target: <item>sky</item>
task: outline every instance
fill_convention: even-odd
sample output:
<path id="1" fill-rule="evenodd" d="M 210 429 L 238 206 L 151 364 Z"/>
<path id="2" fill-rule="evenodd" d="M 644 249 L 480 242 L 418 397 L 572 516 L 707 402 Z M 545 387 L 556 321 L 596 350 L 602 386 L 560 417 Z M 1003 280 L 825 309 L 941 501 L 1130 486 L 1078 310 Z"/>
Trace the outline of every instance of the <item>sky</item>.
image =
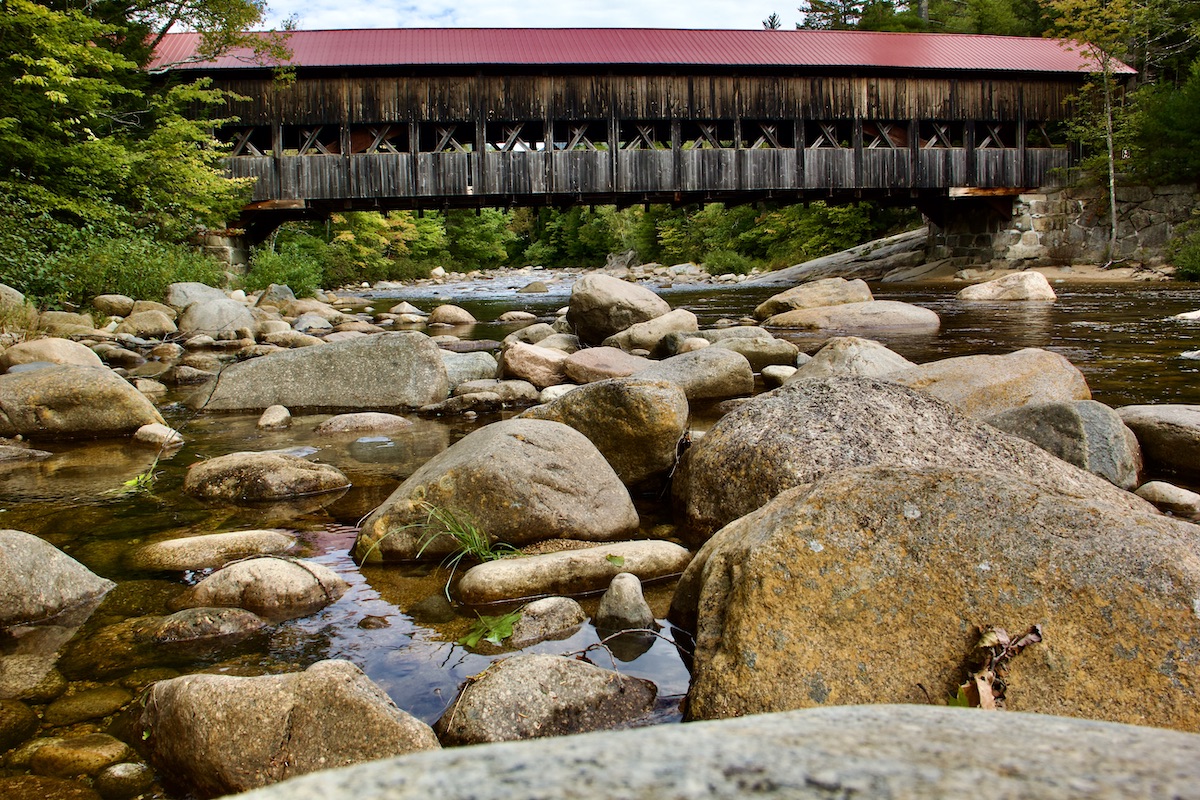
<path id="1" fill-rule="evenodd" d="M 560 0 L 538 0 L 522 3 L 497 3 L 492 0 L 429 0 L 417 4 L 407 0 L 366 0 L 356 3 L 336 0 L 268 0 L 267 27 L 278 27 L 283 19 L 295 14 L 300 29 L 459 27 L 604 27 L 760 29 L 763 20 L 774 11 L 778 12 L 786 27 L 792 27 L 799 15 L 789 2 L 778 8 L 728 0 L 690 0 L 686 3 L 676 1 L 612 0 L 605 2 L 564 2 Z"/>

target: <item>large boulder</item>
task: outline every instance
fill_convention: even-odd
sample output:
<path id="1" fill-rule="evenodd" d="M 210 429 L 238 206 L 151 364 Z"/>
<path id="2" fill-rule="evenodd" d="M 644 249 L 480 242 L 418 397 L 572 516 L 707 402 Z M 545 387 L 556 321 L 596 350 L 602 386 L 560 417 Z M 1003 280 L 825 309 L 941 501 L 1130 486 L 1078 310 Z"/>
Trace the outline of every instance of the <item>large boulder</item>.
<path id="1" fill-rule="evenodd" d="M 130 315 L 123 320 L 116 328 L 114 332 L 118 334 L 126 333 L 141 338 L 163 338 L 171 334 L 176 333 L 178 329 L 175 323 L 163 311 L 149 310 Z"/>
<path id="2" fill-rule="evenodd" d="M 572 288 L 567 319 L 583 343 L 594 345 L 602 343 L 606 338 L 633 325 L 650 320 L 670 312 L 669 304 L 653 292 L 641 286 L 602 274 L 589 274 L 577 281 Z"/>
<path id="3" fill-rule="evenodd" d="M 1147 510 L 1148 505 L 1097 477 L 1057 459 L 1035 445 L 966 416 L 936 398 L 890 382 L 852 376 L 797 381 L 751 399 L 721 418 L 685 455 L 672 485 L 679 519 L 696 538 L 703 539 L 722 526 L 758 508 L 780 492 L 846 468 L 872 465 L 944 467 L 970 469 L 986 465 L 1055 490 L 1108 502 L 1122 508 Z"/>
<path id="4" fill-rule="evenodd" d="M 429 326 L 447 326 L 472 325 L 476 323 L 475 317 L 467 310 L 459 306 L 451 304 L 443 304 L 435 308 L 429 315 L 426 321 Z"/>
<path id="5" fill-rule="evenodd" d="M 499 369 L 496 358 L 492 354 L 484 352 L 458 353 L 442 350 L 441 355 L 446 367 L 449 387 L 452 392 L 460 384 L 473 381 L 495 379 Z"/>
<path id="6" fill-rule="evenodd" d="M 434 727 L 445 745 L 462 745 L 566 735 L 625 726 L 648 713 L 653 706 L 657 691 L 652 682 L 619 674 L 576 659 L 544 654 L 517 655 L 496 663 L 481 676 L 467 685 Z"/>
<path id="7" fill-rule="evenodd" d="M 1002 411 L 1027 405 L 1091 399 L 1091 393 L 1083 374 L 1064 357 L 1056 353 L 1036 348 L 1028 348 L 1002 355 L 971 355 L 940 360 L 887 374 L 887 380 L 925 392 L 950 403 L 966 414 L 981 418 L 987 418 Z"/>
<path id="8" fill-rule="evenodd" d="M 440 747 L 430 727 L 397 708 L 382 690 L 349 661 L 321 661 L 299 673 L 258 677 L 194 674 L 155 683 L 149 691 L 139 723 L 150 762 L 180 788 L 203 797 L 240 792 L 310 772 Z"/>
<path id="9" fill-rule="evenodd" d="M 753 338 L 739 337 L 726 338 L 713 343 L 711 347 L 728 349 L 738 353 L 747 359 L 753 372 L 758 373 L 768 366 L 795 366 L 799 352 L 796 345 L 788 341 L 770 336 Z"/>
<path id="10" fill-rule="evenodd" d="M 830 329 L 847 331 L 884 329 L 918 331 L 936 331 L 940 326 L 940 319 L 934 311 L 918 306 L 897 301 L 873 301 L 850 303 L 784 312 L 766 319 L 763 323 L 765 327 L 818 330 Z"/>
<path id="11" fill-rule="evenodd" d="M 638 527 L 638 516 L 628 492 L 604 457 L 584 435 L 563 423 L 532 419 L 512 419 L 479 428 L 427 462 L 399 486 L 363 523 L 353 551 L 357 560 L 400 560 L 417 558 L 419 551 L 431 556 L 452 552 L 455 544 L 451 537 L 425 525 L 432 509 L 443 509 L 476 525 L 490 541 L 521 545 L 546 539 L 567 538 L 607 542 L 625 537 Z"/>
<path id="12" fill-rule="evenodd" d="M 852 336 L 830 338 L 807 363 L 802 364 L 788 380 L 792 381 L 808 378 L 821 378 L 836 375 L 857 375 L 865 377 L 880 377 L 899 370 L 918 366 L 876 341 Z"/>
<path id="13" fill-rule="evenodd" d="M 607 379 L 629 376 L 652 365 L 652 361 L 644 357 L 634 355 L 616 347 L 602 346 L 583 349 L 571 354 L 562 364 L 567 377 L 578 383 L 584 384 Z"/>
<path id="14" fill-rule="evenodd" d="M 1132 490 L 1137 487 L 1142 461 L 1140 449 L 1135 435 L 1121 420 L 1120 416 L 1111 408 L 1092 400 L 1031 405 L 1005 411 L 987 418 L 987 422 L 995 427 L 1027 440 L 1066 461 L 1101 477 L 1123 489 Z"/>
<path id="15" fill-rule="evenodd" d="M 130 435 L 143 425 L 165 422 L 154 405 L 131 384 L 106 367 L 56 366 L 32 371 L 0 376 L 0 436 L 21 435 L 32 438 L 61 438 L 119 436 Z"/>
<path id="16" fill-rule="evenodd" d="M 670 357 L 652 365 L 636 373 L 631 377 L 652 381 L 667 381 L 681 387 L 689 401 L 712 399 L 725 399 L 751 394 L 754 390 L 754 373 L 749 361 L 741 354 L 728 349 L 709 347 L 703 349 Z"/>
<path id="17" fill-rule="evenodd" d="M 1182 475 L 1186 477 L 1200 477 L 1200 405 L 1174 404 L 1133 405 L 1116 409 L 1125 425 L 1133 431 L 1139 441 L 1148 471 Z"/>
<path id="18" fill-rule="evenodd" d="M 1023 271 L 1014 273 L 992 280 L 966 287 L 957 294 L 957 299 L 964 301 L 1051 301 L 1058 299 L 1045 276 L 1037 271 Z"/>
<path id="19" fill-rule="evenodd" d="M 518 342 L 507 348 L 502 354 L 500 368 L 501 374 L 505 377 L 527 381 L 540 389 L 549 386 L 563 383 L 566 377 L 565 364 L 569 356 L 566 351 Z"/>
<path id="20" fill-rule="evenodd" d="M 103 363 L 100 357 L 90 348 L 71 340 L 57 337 L 48 337 L 18 343 L 4 350 L 0 355 L 0 373 L 18 365 L 41 362 L 64 365 L 91 367 L 102 367 Z"/>
<path id="21" fill-rule="evenodd" d="M 343 473 L 330 465 L 314 463 L 293 455 L 272 453 L 239 452 L 216 457 L 197 462 L 190 467 L 185 477 L 183 489 L 186 493 L 214 502 L 233 503 L 249 503 L 273 501 L 345 489 L 351 484 Z"/>
<path id="22" fill-rule="evenodd" d="M 183 311 L 189 306 L 200 301 L 223 300 L 228 298 L 222 290 L 197 282 L 177 282 L 169 285 L 166 290 L 164 300 L 165 304 L 179 311 Z"/>
<path id="23" fill-rule="evenodd" d="M 281 352 L 235 364 L 224 369 L 219 377 L 198 391 L 189 401 L 191 407 L 209 410 L 262 410 L 276 403 L 290 408 L 361 409 L 416 408 L 445 399 L 448 395 L 447 372 L 438 348 L 425 334 L 408 331 L 372 335 L 344 342 Z"/>
<path id="24" fill-rule="evenodd" d="M 675 466 L 678 445 L 687 430 L 689 407 L 684 391 L 673 383 L 632 378 L 619 378 L 584 385 L 549 403 L 529 409 L 522 416 L 526 418 L 551 420 L 569 425 L 584 434 L 607 460 L 625 485 L 636 485 L 653 478 L 665 476 Z"/>
<path id="25" fill-rule="evenodd" d="M 982 459 L 993 471 L 940 466 L 847 470 L 789 491 L 718 532 L 697 556 L 678 586 L 671 617 L 695 632 L 695 653 L 688 716 L 709 719 L 823 705 L 900 702 L 921 703 L 955 695 L 981 633 L 974 625 L 1006 629 L 1015 640 L 1037 624 L 1044 639 L 1013 658 L 1005 675 L 1007 708 L 1193 730 L 1200 726 L 1200 620 L 1194 606 L 1200 591 L 1200 526 L 1063 492 Z"/>
<path id="26" fill-rule="evenodd" d="M 698 800 L 826 800 L 837 797 L 909 798 L 957 800 L 984 792 L 993 797 L 1068 800 L 1086 794 L 1126 800 L 1191 797 L 1200 778 L 1196 756 L 1200 735 L 1152 728 L 1016 712 L 995 714 L 929 705 L 870 705 L 832 707 L 683 725 L 662 725 L 533 741 L 452 748 L 319 773 L 245 795 L 238 800 L 503 800 L 514 797 L 573 800 L 583 793 L 596 797 Z"/>
<path id="27" fill-rule="evenodd" d="M 764 319 L 789 311 L 853 303 L 868 302 L 874 299 L 866 282 L 860 279 L 848 280 L 841 277 L 833 277 L 805 283 L 772 296 L 754 309 L 754 316 L 758 319 Z"/>
<path id="28" fill-rule="evenodd" d="M 185 335 L 205 334 L 212 335 L 223 332 L 255 330 L 258 324 L 248 307 L 239 302 L 223 297 L 219 299 L 200 300 L 188 305 L 182 312 L 177 323 L 179 332 Z"/>
<path id="29" fill-rule="evenodd" d="M 604 589 L 618 573 L 627 572 L 647 581 L 676 576 L 682 572 L 691 559 L 691 553 L 676 543 L 658 540 L 636 540 L 522 557 L 492 560 L 473 567 L 465 573 L 455 589 L 458 599 L 467 604 L 481 605 L 527 598 L 554 595 L 582 595 Z"/>
<path id="30" fill-rule="evenodd" d="M 670 334 L 684 332 L 693 332 L 698 330 L 697 315 L 685 309 L 676 309 L 653 319 L 635 324 L 606 338 L 603 343 L 606 346 L 619 348 L 626 351 L 640 350 L 653 351 L 664 337 Z"/>
<path id="31" fill-rule="evenodd" d="M 40 538 L 19 530 L 0 530 L 0 630 L 17 625 L 43 621 L 82 607 L 95 606 L 115 585 L 112 581 L 99 577 L 77 561 Z"/>
<path id="32" fill-rule="evenodd" d="M 246 609 L 266 619 L 285 620 L 307 615 L 335 601 L 345 593 L 350 586 L 333 571 L 319 563 L 279 557 L 263 556 L 238 561 L 221 568 L 184 592 L 171 603 L 174 608 L 207 607 L 233 607 Z"/>

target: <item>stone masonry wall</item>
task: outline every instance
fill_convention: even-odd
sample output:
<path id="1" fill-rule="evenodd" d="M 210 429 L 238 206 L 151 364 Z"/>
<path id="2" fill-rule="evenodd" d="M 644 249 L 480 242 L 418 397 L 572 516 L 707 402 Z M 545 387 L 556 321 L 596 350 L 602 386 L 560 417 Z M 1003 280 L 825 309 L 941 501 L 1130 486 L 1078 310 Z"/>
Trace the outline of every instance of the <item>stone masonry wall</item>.
<path id="1" fill-rule="evenodd" d="M 997 267 L 1025 267 L 1107 262 L 1109 234 L 1107 194 L 1102 190 L 1069 188 L 1022 194 L 1013 200 L 1011 216 L 983 212 L 980 206 L 953 199 L 949 207 L 954 210 L 944 228 L 932 229 L 929 251 L 930 258 L 951 258 L 967 263 L 988 263 Z M 1159 266 L 1167 261 L 1166 249 L 1180 224 L 1200 218 L 1200 192 L 1195 185 L 1152 187 L 1138 186 L 1118 188 L 1118 249 L 1115 259 L 1129 265 Z"/>

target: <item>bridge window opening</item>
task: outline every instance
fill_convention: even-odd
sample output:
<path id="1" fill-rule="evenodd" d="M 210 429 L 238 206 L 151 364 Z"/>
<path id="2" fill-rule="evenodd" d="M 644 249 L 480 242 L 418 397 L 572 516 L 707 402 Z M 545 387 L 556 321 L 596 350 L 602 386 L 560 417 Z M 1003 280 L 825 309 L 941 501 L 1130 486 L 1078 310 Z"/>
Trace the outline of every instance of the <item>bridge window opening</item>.
<path id="1" fill-rule="evenodd" d="M 681 121 L 680 125 L 681 137 L 681 148 L 686 150 L 707 149 L 728 149 L 734 147 L 735 130 L 733 120 L 716 120 L 714 121 Z"/>
<path id="2" fill-rule="evenodd" d="M 311 155 L 333 155 L 338 153 L 340 148 L 340 130 L 333 126 L 314 126 L 312 127 L 302 127 L 292 130 L 285 128 L 284 137 L 286 151 L 289 145 L 295 142 L 296 148 L 295 154 L 300 156 Z"/>
<path id="3" fill-rule="evenodd" d="M 623 150 L 649 150 L 670 149 L 670 142 L 669 123 L 650 121 L 646 121 L 620 122 L 619 147 Z"/>
<path id="4" fill-rule="evenodd" d="M 560 122 L 554 124 L 554 150 L 571 150 L 594 151 L 607 150 L 607 123 L 600 121 L 593 122 Z"/>
<path id="5" fill-rule="evenodd" d="M 409 151 L 409 137 L 407 124 L 401 125 L 378 124 L 352 127 L 350 133 L 350 153 L 378 154 L 382 153 L 395 154 L 401 154 Z"/>
<path id="6" fill-rule="evenodd" d="M 806 125 L 806 139 L 805 146 L 809 149 L 841 149 L 850 147 L 853 134 L 851 121 L 845 120 L 838 120 L 836 121 L 812 121 Z"/>
<path id="7" fill-rule="evenodd" d="M 863 121 L 863 141 L 866 149 L 903 149 L 908 147 L 909 141 L 908 123 L 895 121 Z"/>
<path id="8" fill-rule="evenodd" d="M 608 149 L 607 139 L 608 133 L 606 121 L 572 121 L 568 122 L 555 122 L 553 126 L 553 148 L 557 151 L 596 151 Z"/>
<path id="9" fill-rule="evenodd" d="M 419 152 L 430 153 L 466 153 L 475 151 L 474 138 L 474 122 L 437 122 L 435 123 L 422 123 L 419 128 Z"/>
<path id="10" fill-rule="evenodd" d="M 514 121 L 510 122 L 488 122 L 486 128 L 486 149 L 490 151 L 507 152 L 528 152 L 544 150 L 544 123 L 537 121 Z"/>
<path id="11" fill-rule="evenodd" d="M 981 122 L 976 124 L 976 149 L 1007 149 L 1014 148 L 1017 143 L 1016 127 L 1014 123 L 994 122 Z"/>
<path id="12" fill-rule="evenodd" d="M 749 149 L 790 149 L 794 147 L 795 137 L 794 122 L 771 120 L 767 121 L 753 120 L 743 120 L 742 124 L 743 146 Z"/>
<path id="13" fill-rule="evenodd" d="M 920 125 L 920 145 L 922 149 L 950 149 L 963 147 L 963 124 L 959 122 L 923 121 Z"/>
<path id="14" fill-rule="evenodd" d="M 1026 146 L 1033 148 L 1066 148 L 1069 141 L 1064 124 L 1060 122 L 1030 122 L 1027 127 Z"/>
<path id="15" fill-rule="evenodd" d="M 218 131 L 218 138 L 232 146 L 229 155 L 233 157 L 261 157 L 271 154 L 272 140 L 270 128 L 260 126 L 243 128 L 224 128 Z"/>

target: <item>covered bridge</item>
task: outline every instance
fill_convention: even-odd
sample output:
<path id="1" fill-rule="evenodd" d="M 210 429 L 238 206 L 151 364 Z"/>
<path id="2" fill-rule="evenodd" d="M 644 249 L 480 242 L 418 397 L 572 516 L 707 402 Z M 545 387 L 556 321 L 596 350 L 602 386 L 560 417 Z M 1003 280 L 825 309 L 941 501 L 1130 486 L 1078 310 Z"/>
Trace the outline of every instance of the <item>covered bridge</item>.
<path id="1" fill-rule="evenodd" d="M 258 178 L 248 216 L 321 216 L 340 209 L 394 209 L 594 203 L 694 202 L 873 197 L 908 203 L 942 197 L 960 186 L 999 194 L 1044 185 L 1072 159 L 1061 130 L 1068 100 L 1095 67 L 1093 58 L 1056 40 L 968 35 L 793 30 L 501 29 L 375 29 L 292 32 L 288 39 L 295 80 L 279 81 L 270 67 L 235 51 L 210 62 L 196 60 L 197 34 L 169 34 L 158 49 L 152 68 L 178 76 L 204 76 L 245 98 L 228 104 L 238 122 L 221 133 L 232 143 L 231 174 Z"/>

